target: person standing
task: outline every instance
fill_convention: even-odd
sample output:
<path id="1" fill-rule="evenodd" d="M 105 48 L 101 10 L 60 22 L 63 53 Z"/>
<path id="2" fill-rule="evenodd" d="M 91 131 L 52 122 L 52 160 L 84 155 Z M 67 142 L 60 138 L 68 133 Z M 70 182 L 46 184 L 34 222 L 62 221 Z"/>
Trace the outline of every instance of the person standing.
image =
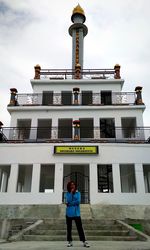
<path id="1" fill-rule="evenodd" d="M 86 240 L 85 237 L 84 231 L 82 226 L 82 222 L 80 214 L 80 209 L 81 195 L 77 188 L 76 184 L 72 181 L 70 181 L 69 183 L 68 181 L 67 188 L 66 199 L 66 215 L 67 233 L 67 237 L 68 245 L 66 246 L 70 247 L 73 246 L 72 241 L 72 221 L 74 220 L 76 225 L 80 240 L 81 241 L 83 242 L 83 246 L 86 247 L 90 247 L 90 246 Z"/>

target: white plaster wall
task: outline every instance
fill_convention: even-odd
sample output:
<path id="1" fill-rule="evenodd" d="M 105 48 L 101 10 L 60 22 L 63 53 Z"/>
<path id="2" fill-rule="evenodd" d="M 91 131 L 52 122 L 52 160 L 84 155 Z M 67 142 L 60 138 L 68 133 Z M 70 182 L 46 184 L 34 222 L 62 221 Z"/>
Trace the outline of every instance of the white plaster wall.
<path id="1" fill-rule="evenodd" d="M 119 204 L 134 205 L 138 204 L 145 205 L 150 205 L 150 193 L 145 193 L 144 180 L 142 168 L 142 164 L 150 164 L 150 145 L 148 144 L 115 144 L 89 144 L 91 145 L 99 145 L 99 154 L 91 156 L 89 155 L 54 155 L 54 144 L 37 144 L 0 144 L 0 164 L 9 164 L 13 166 L 13 172 L 11 171 L 9 193 L 0 193 L 0 204 L 61 204 L 62 200 L 63 164 L 85 164 L 89 165 L 90 181 L 90 196 L 91 204 L 101 203 L 102 204 Z M 114 193 L 97 193 L 97 164 L 113 164 Z M 128 164 L 135 164 L 135 171 L 137 186 L 137 193 L 121 193 L 120 184 L 119 173 L 118 169 L 120 164 Z M 37 180 L 39 179 L 40 170 L 39 172 L 40 164 L 55 164 L 55 176 L 54 193 L 48 194 L 38 192 Z M 15 183 L 17 179 L 17 170 L 18 164 L 33 164 L 32 193 L 16 193 L 15 187 L 16 187 Z M 73 145 L 72 144 L 65 144 L 56 144 L 59 145 Z M 84 144 L 78 143 L 75 145 L 82 145 Z M 83 145 L 89 145 L 88 143 Z M 35 173 L 37 168 L 37 174 Z"/>
<path id="2" fill-rule="evenodd" d="M 93 93 L 98 93 L 102 90 L 110 90 L 114 92 L 120 92 L 122 88 L 124 81 L 123 79 L 119 79 L 101 80 L 103 79 L 98 80 L 94 80 L 90 79 L 85 80 L 79 79 L 81 80 L 54 80 L 45 79 L 41 80 L 31 80 L 31 84 L 33 88 L 33 92 L 36 93 L 41 93 L 44 91 L 54 91 L 55 93 L 59 93 L 63 90 L 68 90 L 73 91 L 71 90 L 75 87 L 79 87 L 80 89 L 80 91 L 85 90 L 93 91 Z"/>

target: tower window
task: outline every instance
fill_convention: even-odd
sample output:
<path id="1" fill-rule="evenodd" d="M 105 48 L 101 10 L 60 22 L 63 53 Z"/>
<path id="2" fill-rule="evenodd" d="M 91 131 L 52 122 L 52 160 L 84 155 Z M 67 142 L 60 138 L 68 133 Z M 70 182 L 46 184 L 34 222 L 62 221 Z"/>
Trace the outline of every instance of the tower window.
<path id="1" fill-rule="evenodd" d="M 65 138 L 63 139 L 68 138 L 72 138 L 72 119 L 59 119 L 58 122 L 58 138 Z"/>
<path id="2" fill-rule="evenodd" d="M 136 118 L 134 117 L 124 117 L 126 118 L 121 118 L 122 128 L 122 129 L 123 138 L 135 138 L 136 134 L 136 128 L 135 130 L 136 126 Z"/>
<path id="3" fill-rule="evenodd" d="M 107 105 L 111 105 L 112 103 L 112 92 L 110 91 L 101 91 L 101 104 Z"/>
<path id="4" fill-rule="evenodd" d="M 92 104 L 92 91 L 82 91 L 82 105 L 88 105 Z"/>
<path id="5" fill-rule="evenodd" d="M 70 91 L 62 91 L 61 93 L 62 101 L 62 105 L 71 105 L 72 103 L 72 92 Z"/>
<path id="6" fill-rule="evenodd" d="M 53 103 L 53 92 L 51 91 L 43 91 L 42 105 L 52 105 Z"/>
<path id="7" fill-rule="evenodd" d="M 92 138 L 94 137 L 93 124 L 93 118 L 80 118 L 80 136 L 81 140 L 83 138 Z"/>
<path id="8" fill-rule="evenodd" d="M 143 165 L 144 180 L 145 186 L 145 191 L 146 193 L 150 193 L 150 165 Z"/>
<path id="9" fill-rule="evenodd" d="M 8 165 L 1 165 L 0 168 L 0 192 L 7 192 L 8 184 L 9 177 L 10 173 L 10 166 Z"/>
<path id="10" fill-rule="evenodd" d="M 41 167 L 40 180 L 40 190 L 38 191 L 46 193 L 50 193 L 54 192 L 54 179 L 55 169 L 55 165 L 43 165 L 42 163 Z"/>
<path id="11" fill-rule="evenodd" d="M 135 193 L 136 191 L 136 187 L 135 172 L 134 165 L 132 164 L 121 164 L 120 167 L 120 171 L 121 187 L 121 192 L 126 193 Z"/>
<path id="12" fill-rule="evenodd" d="M 51 138 L 51 128 L 52 120 L 50 119 L 39 119 L 38 122 L 37 135 L 37 139 L 47 139 Z"/>
<path id="13" fill-rule="evenodd" d="M 31 192 L 31 188 L 32 176 L 32 165 L 19 165 L 18 179 L 17 184 L 17 192 Z"/>
<path id="14" fill-rule="evenodd" d="M 101 120 L 100 118 L 100 137 L 103 138 L 115 138 L 115 123 L 114 118 L 105 118 L 107 119 L 102 118 Z"/>
<path id="15" fill-rule="evenodd" d="M 26 120 L 24 119 L 20 119 L 17 121 L 18 133 L 18 139 L 20 140 L 29 139 L 30 135 L 31 124 L 31 120 L 27 119 Z"/>
<path id="16" fill-rule="evenodd" d="M 98 192 L 107 193 L 112 193 L 113 191 L 113 184 L 112 169 L 112 165 L 99 165 L 97 166 L 98 176 Z"/>

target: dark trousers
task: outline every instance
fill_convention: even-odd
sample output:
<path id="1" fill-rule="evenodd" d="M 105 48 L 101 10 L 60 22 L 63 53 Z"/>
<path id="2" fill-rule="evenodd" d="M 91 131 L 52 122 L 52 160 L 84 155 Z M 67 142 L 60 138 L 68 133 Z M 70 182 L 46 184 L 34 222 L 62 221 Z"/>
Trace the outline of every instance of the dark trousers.
<path id="1" fill-rule="evenodd" d="M 67 241 L 72 241 L 72 221 L 74 220 L 76 225 L 80 240 L 81 241 L 85 242 L 85 236 L 82 225 L 81 217 L 70 217 L 66 216 L 67 232 Z"/>

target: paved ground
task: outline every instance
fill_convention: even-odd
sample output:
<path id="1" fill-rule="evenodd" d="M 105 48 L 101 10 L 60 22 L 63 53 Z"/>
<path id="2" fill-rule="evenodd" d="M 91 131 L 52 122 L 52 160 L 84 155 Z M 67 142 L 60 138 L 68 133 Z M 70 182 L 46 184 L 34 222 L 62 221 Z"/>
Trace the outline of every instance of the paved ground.
<path id="1" fill-rule="evenodd" d="M 45 241 L 31 242 L 25 241 L 27 242 L 21 241 L 23 242 L 4 243 L 0 243 L 0 250 L 64 250 L 68 249 L 73 250 L 79 250 L 84 249 L 81 243 L 82 242 L 75 241 L 73 247 L 69 248 L 66 247 L 66 242 L 51 242 Z M 107 241 L 108 242 L 102 241 L 94 241 L 96 242 L 91 241 L 90 244 L 90 249 L 97 250 L 150 250 L 150 242 L 125 242 Z"/>

